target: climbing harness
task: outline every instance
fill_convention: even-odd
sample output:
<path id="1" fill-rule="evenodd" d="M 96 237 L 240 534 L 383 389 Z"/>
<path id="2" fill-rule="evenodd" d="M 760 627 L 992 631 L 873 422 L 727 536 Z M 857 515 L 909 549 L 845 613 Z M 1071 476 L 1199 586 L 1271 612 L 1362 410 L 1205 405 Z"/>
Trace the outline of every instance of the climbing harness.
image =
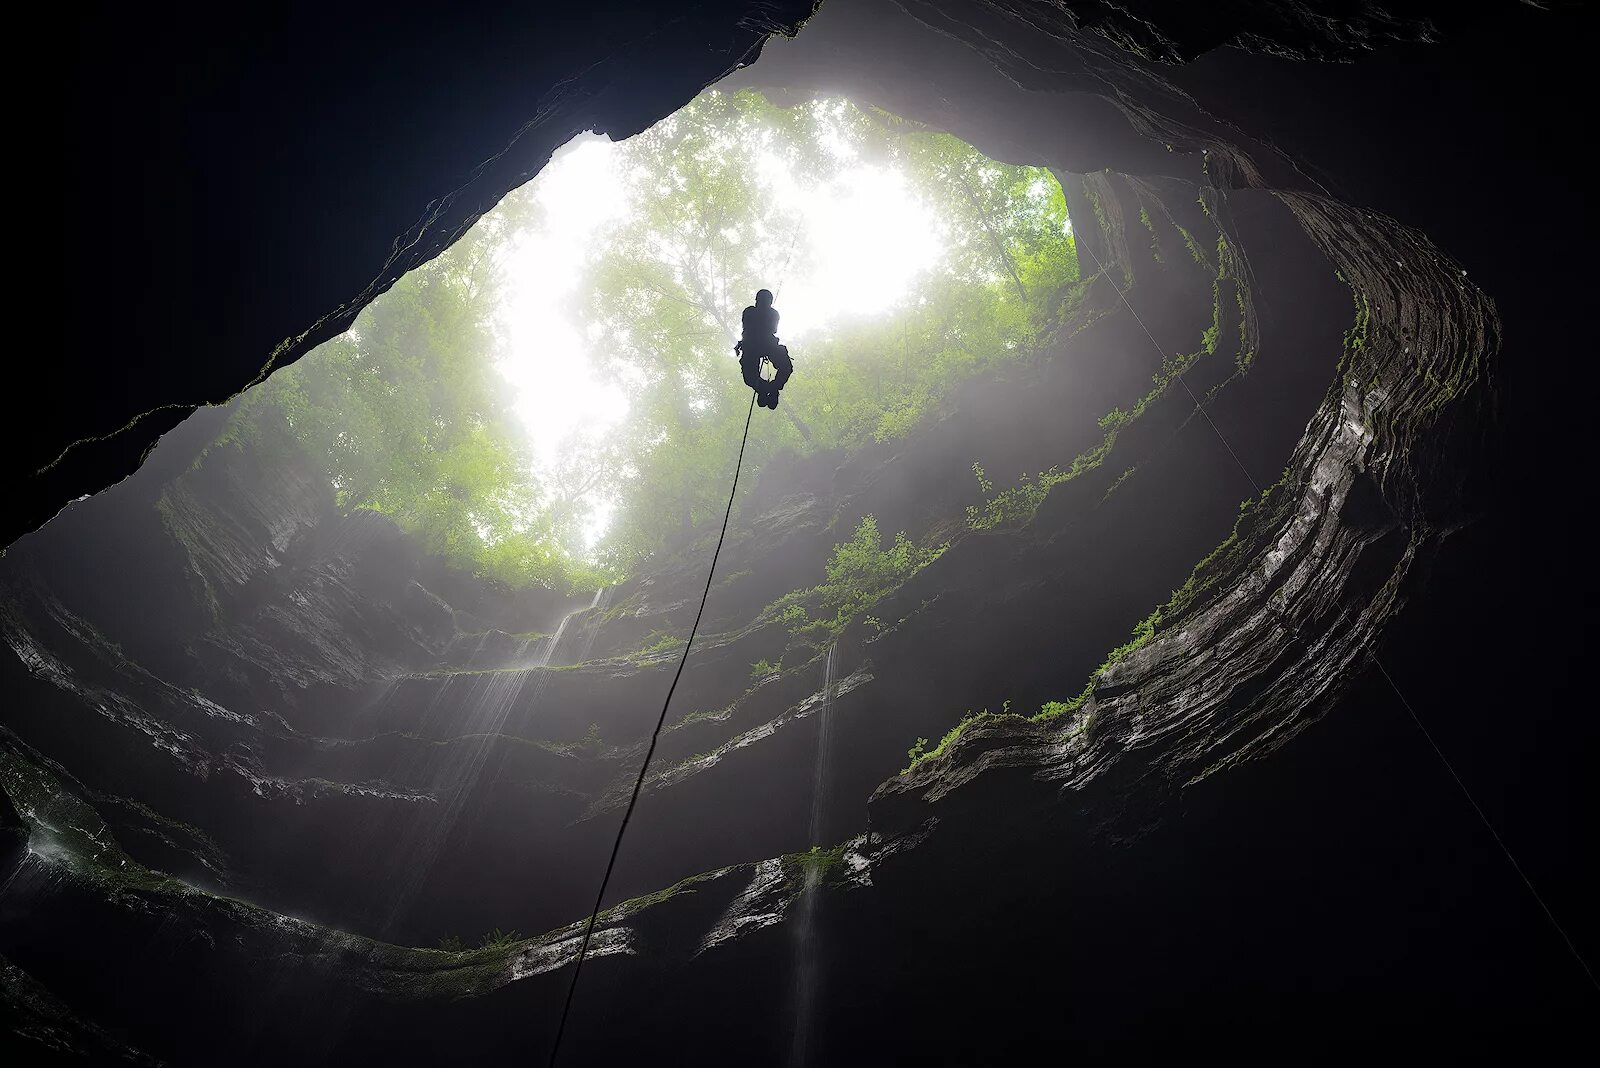
<path id="1" fill-rule="evenodd" d="M 701 601 L 677 669 L 669 688 L 617 832 L 609 859 L 587 922 L 548 1061 L 551 1068 L 556 1064 L 564 1032 L 583 965 L 607 886 L 612 875 L 624 836 L 644 783 L 649 765 L 655 751 L 675 689 L 682 675 L 705 609 L 720 552 L 724 542 L 736 493 L 757 395 L 753 392 L 738 456 L 728 503 L 718 540 L 714 551 Z"/>
<path id="2" fill-rule="evenodd" d="M 1593 985 L 1600 991 L 1600 983 L 1575 944 L 1538 891 L 1446 755 L 1374 650 L 1373 662 L 1430 747 L 1434 752 L 1513 869 Z M 1215 435 L 1258 495 L 1262 493 L 1261 487 L 1188 384 L 1180 367 L 1175 376 Z M 1164 360 L 1165 352 L 1129 302 L 1125 291 L 1104 267 L 1091 246 L 1085 243 L 1078 246 L 1089 253 L 1098 271 L 1104 274 L 1125 307 Z M 1276 613 L 1280 623 L 1296 641 L 1302 640 L 1297 630 L 1290 625 L 1280 608 Z"/>

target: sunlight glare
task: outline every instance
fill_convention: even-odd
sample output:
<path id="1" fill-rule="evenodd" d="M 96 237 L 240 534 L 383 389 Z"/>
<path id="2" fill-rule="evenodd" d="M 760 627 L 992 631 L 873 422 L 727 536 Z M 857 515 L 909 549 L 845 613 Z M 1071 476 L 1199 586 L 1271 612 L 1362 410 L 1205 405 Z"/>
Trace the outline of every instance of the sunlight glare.
<path id="1" fill-rule="evenodd" d="M 515 408 L 530 435 L 540 465 L 553 464 L 564 441 L 574 433 L 590 436 L 602 433 L 626 416 L 628 398 L 620 387 L 597 376 L 588 357 L 588 343 L 568 310 L 594 233 L 625 211 L 623 180 L 617 169 L 618 148 L 608 138 L 584 134 L 559 150 L 537 178 L 534 195 L 543 215 L 535 229 L 517 236 L 508 264 L 508 299 L 502 311 L 509 349 L 499 368 L 517 393 Z"/>
<path id="2" fill-rule="evenodd" d="M 781 332 L 786 341 L 800 341 L 820 333 L 844 318 L 865 318 L 892 310 L 906 297 L 918 275 L 938 264 L 944 245 L 943 228 L 929 206 L 914 197 L 902 172 L 892 168 L 860 164 L 847 168 L 828 184 L 804 189 L 774 156 L 761 160 L 762 177 L 770 183 L 778 201 L 794 208 L 802 215 L 807 255 L 799 257 L 810 268 L 772 281 L 783 318 Z"/>
<path id="3" fill-rule="evenodd" d="M 574 291 L 597 236 L 628 212 L 622 147 L 601 136 L 586 133 L 559 150 L 535 179 L 533 196 L 541 211 L 532 229 L 515 237 L 507 265 L 508 295 L 502 313 L 508 348 L 499 368 L 516 394 L 515 409 L 532 440 L 538 467 L 550 470 L 573 437 L 597 440 L 625 419 L 628 409 L 627 383 L 607 380 L 596 373 L 574 303 L 582 296 Z M 777 292 L 784 340 L 791 343 L 817 337 L 839 321 L 886 314 L 909 296 L 917 276 L 939 264 L 947 234 L 931 208 L 914 196 L 903 173 L 894 168 L 855 162 L 846 145 L 824 144 L 844 167 L 831 182 L 802 186 L 773 153 L 762 154 L 755 163 L 772 202 L 800 215 L 802 233 L 787 254 L 774 253 L 778 274 L 766 284 Z M 586 532 L 591 546 L 602 536 L 615 502 L 594 499 Z M 754 294 L 741 294 L 726 311 L 731 339 L 738 336 L 740 311 Z M 730 351 L 727 373 L 737 377 L 738 366 Z"/>

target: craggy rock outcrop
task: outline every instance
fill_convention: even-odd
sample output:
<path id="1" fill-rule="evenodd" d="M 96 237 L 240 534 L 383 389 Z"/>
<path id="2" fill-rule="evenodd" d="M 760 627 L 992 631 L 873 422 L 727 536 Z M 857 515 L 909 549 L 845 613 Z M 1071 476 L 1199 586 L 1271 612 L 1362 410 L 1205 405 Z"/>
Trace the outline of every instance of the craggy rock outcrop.
<path id="1" fill-rule="evenodd" d="M 1439 10 L 1435 5 L 1401 2 L 1381 5 L 1360 0 L 1300 0 L 1271 4 L 1232 0 L 1201 9 L 1180 7 L 1158 0 L 1113 3 L 1106 0 L 1058 0 L 1048 3 L 1030 3 L 1023 0 L 989 0 L 983 5 L 1020 22 L 1053 40 L 1101 36 L 1121 49 L 1148 59 L 1171 63 L 1187 60 L 1226 44 L 1301 59 L 1347 59 L 1382 45 L 1430 40 L 1442 16 L 1447 21 L 1453 13 Z"/>

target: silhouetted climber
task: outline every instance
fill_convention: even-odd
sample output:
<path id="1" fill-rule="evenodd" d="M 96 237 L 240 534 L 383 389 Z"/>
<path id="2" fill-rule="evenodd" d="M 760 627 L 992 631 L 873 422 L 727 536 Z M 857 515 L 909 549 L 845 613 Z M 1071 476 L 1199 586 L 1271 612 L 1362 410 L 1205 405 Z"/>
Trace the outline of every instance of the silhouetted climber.
<path id="1" fill-rule="evenodd" d="M 770 290 L 762 289 L 756 293 L 755 304 L 744 309 L 742 317 L 742 337 L 734 350 L 739 353 L 743 379 L 758 395 L 757 404 L 772 409 L 777 408 L 779 393 L 793 372 L 793 364 L 786 347 L 779 343 L 776 333 L 780 316 L 773 304 L 774 296 Z M 772 362 L 776 376 L 770 382 L 761 378 L 762 360 Z"/>

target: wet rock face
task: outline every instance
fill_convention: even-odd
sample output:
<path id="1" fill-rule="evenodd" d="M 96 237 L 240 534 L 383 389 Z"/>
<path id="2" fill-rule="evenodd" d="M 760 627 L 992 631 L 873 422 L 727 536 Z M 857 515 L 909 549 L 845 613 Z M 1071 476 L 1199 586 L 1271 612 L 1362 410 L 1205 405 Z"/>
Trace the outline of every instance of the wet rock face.
<path id="1" fill-rule="evenodd" d="M 1060 931 L 1092 939 L 1103 898 L 1161 882 L 1161 860 L 1138 860 L 1182 800 L 1228 788 L 1336 704 L 1416 591 L 1426 564 L 1464 520 L 1501 331 L 1495 307 L 1423 233 L 1328 196 L 1287 157 L 1208 113 L 1134 52 L 1166 62 L 1218 41 L 1344 59 L 1386 38 L 1425 39 L 1424 22 L 1361 5 L 1229 5 L 1204 25 L 1157 5 L 861 4 L 834 6 L 740 78 L 794 96 L 845 86 L 859 99 L 955 132 L 996 157 L 1052 165 L 1064 182 L 1084 253 L 1105 268 L 1044 365 L 970 386 L 947 416 L 903 444 L 776 469 L 742 499 L 703 627 L 634 821 L 592 952 L 606 1007 L 574 1021 L 578 1064 L 649 1053 L 691 1021 L 718 1020 L 704 1060 L 771 1064 L 804 1047 L 818 1064 L 865 1056 L 979 1062 L 1021 1034 L 994 1035 L 977 1008 L 937 1029 L 906 1026 L 959 979 L 983 1012 L 1064 1011 L 1060 999 L 991 980 L 996 959 L 1060 985 Z M 0 681 L 16 696 L 0 737 L 0 865 L 11 864 L 1 953 L 94 1018 L 181 1062 L 238 1039 L 238 1017 L 202 1012 L 215 984 L 251 1019 L 255 1056 L 350 1060 L 411 1043 L 447 1060 L 540 1054 L 560 1004 L 579 928 L 704 580 L 707 544 L 596 597 L 511 596 L 436 567 L 380 516 L 340 516 L 314 479 L 227 455 L 191 468 L 181 452 L 15 547 L 0 573 Z M 801 641 L 769 605 L 820 580 L 831 549 L 868 513 L 944 553 L 835 634 Z M 1037 471 L 1094 456 L 1022 521 L 974 530 L 956 474 L 979 458 L 994 471 Z M 865 1004 L 887 1021 L 791 1042 L 800 1016 L 860 1019 Z M 901 770 L 920 735 L 938 752 Z M 1184 378 L 1151 391 L 1180 351 Z M 140 959 L 153 938 L 171 951 L 160 965 Z M 817 946 L 834 955 L 818 995 Z M 988 709 L 940 744 L 965 709 Z M 1130 908 L 1112 925 L 1160 924 Z M 288 1005 L 275 1024 L 249 1006 Z M 1138 414 L 1106 431 L 1110 408 Z M 1095 967 L 1128 955 L 1112 943 Z"/>
<path id="2" fill-rule="evenodd" d="M 1024 23 L 1053 38 L 1096 34 L 1123 50 L 1162 63 L 1179 63 L 1226 44 L 1301 59 L 1346 60 L 1383 45 L 1432 40 L 1442 20 L 1448 22 L 1453 13 L 1432 4 L 1407 2 L 1379 4 L 1358 0 L 1293 0 L 1283 3 L 1264 3 L 1257 0 L 1225 0 L 1202 9 L 1161 0 L 1134 0 L 1114 3 L 1103 0 L 1055 0 L 1049 3 L 1030 3 L 1025 0 L 990 0 L 973 6 L 989 9 Z M 946 5 L 921 4 L 929 12 Z"/>

